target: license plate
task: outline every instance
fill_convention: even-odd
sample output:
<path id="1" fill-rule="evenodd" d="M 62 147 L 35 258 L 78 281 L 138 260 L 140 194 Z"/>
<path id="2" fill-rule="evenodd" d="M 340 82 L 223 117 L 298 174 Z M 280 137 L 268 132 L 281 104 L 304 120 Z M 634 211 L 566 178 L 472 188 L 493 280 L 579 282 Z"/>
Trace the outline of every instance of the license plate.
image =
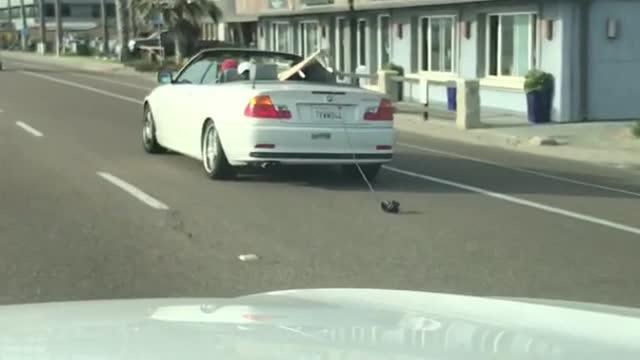
<path id="1" fill-rule="evenodd" d="M 324 121 L 329 121 L 342 120 L 342 112 L 340 108 L 335 106 L 312 106 L 312 115 L 315 120 Z"/>

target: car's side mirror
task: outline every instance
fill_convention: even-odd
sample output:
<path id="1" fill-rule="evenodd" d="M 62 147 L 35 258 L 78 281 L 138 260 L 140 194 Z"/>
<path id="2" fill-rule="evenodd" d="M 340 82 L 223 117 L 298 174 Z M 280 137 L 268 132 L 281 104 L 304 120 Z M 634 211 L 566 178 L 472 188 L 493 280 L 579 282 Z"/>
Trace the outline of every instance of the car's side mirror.
<path id="1" fill-rule="evenodd" d="M 163 84 L 169 84 L 173 82 L 173 76 L 172 72 L 168 71 L 159 71 L 157 75 L 157 79 L 158 83 Z"/>

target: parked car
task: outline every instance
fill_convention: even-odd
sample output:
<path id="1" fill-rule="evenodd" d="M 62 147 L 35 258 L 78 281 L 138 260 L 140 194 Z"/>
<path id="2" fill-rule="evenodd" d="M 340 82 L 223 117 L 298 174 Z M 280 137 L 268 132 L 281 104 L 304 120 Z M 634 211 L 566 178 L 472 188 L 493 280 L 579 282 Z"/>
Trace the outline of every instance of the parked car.
<path id="1" fill-rule="evenodd" d="M 146 46 L 163 46 L 165 53 L 165 55 L 170 56 L 174 54 L 175 46 L 175 34 L 170 31 L 166 30 L 153 33 L 147 37 L 135 39 L 130 40 L 128 46 L 130 51 L 134 56 L 140 54 L 141 47 Z"/>

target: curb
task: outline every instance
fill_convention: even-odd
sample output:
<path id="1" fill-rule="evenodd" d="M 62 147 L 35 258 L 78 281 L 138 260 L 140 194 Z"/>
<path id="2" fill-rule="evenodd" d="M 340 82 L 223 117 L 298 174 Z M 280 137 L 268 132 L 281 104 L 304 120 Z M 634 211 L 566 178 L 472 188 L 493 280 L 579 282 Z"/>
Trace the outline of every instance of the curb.
<path id="1" fill-rule="evenodd" d="M 488 129 L 460 130 L 455 127 L 451 121 L 441 120 L 427 120 L 413 119 L 409 116 L 399 114 L 394 121 L 394 128 L 399 131 L 428 136 L 448 140 L 484 146 L 496 147 L 508 150 L 559 159 L 576 161 L 624 169 L 640 170 L 640 155 L 629 151 L 580 148 L 568 145 L 560 145 L 550 146 L 529 144 L 529 139 L 502 133 Z"/>

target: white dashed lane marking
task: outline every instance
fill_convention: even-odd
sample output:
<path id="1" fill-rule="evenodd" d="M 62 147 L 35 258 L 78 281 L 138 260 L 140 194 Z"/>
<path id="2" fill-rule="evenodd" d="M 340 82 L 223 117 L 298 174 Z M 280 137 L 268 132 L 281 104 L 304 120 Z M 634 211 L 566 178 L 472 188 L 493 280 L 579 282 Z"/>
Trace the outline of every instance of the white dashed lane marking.
<path id="1" fill-rule="evenodd" d="M 30 134 L 36 137 L 42 137 L 44 134 L 36 129 L 21 121 L 17 121 L 16 124 L 18 126 Z"/>
<path id="2" fill-rule="evenodd" d="M 97 175 L 103 178 L 114 185 L 123 190 L 144 203 L 151 207 L 155 209 L 162 210 L 167 210 L 170 208 L 165 204 L 136 187 L 121 179 L 109 173 L 103 172 L 98 172 Z"/>

